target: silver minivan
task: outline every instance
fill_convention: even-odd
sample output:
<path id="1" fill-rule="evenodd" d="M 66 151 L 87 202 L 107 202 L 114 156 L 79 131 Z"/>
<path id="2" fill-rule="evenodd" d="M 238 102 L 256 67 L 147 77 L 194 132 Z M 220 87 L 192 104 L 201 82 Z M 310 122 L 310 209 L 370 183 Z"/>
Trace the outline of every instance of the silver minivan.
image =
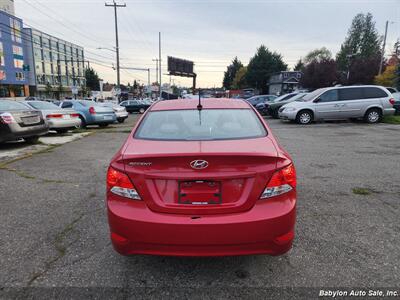
<path id="1" fill-rule="evenodd" d="M 359 119 L 363 118 L 368 123 L 377 123 L 381 121 L 382 116 L 394 114 L 395 110 L 393 106 L 395 102 L 390 92 L 385 87 L 370 85 L 363 86 L 345 86 L 324 88 L 318 89 L 298 100 L 285 105 L 279 109 L 279 117 L 284 120 L 293 120 L 300 124 L 308 124 L 313 121 L 322 120 Z"/>

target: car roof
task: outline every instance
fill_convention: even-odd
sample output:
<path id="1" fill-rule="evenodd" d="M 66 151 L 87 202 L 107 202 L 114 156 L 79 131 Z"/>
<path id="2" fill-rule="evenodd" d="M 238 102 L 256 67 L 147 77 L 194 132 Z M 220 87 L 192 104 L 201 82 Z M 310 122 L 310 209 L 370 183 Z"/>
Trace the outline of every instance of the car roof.
<path id="1" fill-rule="evenodd" d="M 378 85 L 350 85 L 346 86 L 340 86 L 326 87 L 326 89 L 338 89 L 355 88 L 366 88 L 371 87 L 383 89 L 387 89 L 385 87 Z"/>
<path id="2" fill-rule="evenodd" d="M 247 109 L 251 107 L 246 101 L 237 99 L 221 98 L 202 98 L 201 103 L 204 109 Z M 177 100 L 172 100 L 158 101 L 151 107 L 151 111 L 174 110 L 193 109 L 197 109 L 197 104 L 198 106 L 199 100 L 197 99 L 175 99 Z"/>

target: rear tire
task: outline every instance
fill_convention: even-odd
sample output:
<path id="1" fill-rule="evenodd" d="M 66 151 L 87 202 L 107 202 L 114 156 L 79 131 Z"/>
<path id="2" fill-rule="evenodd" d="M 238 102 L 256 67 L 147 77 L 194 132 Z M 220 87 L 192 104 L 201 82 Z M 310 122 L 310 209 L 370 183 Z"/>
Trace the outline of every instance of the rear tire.
<path id="1" fill-rule="evenodd" d="M 79 117 L 81 121 L 81 124 L 79 128 L 84 129 L 86 128 L 86 122 L 84 118 L 80 115 Z"/>
<path id="2" fill-rule="evenodd" d="M 117 119 L 118 123 L 124 123 L 125 119 L 123 118 L 119 118 Z"/>
<path id="3" fill-rule="evenodd" d="M 104 124 L 99 124 L 99 127 L 103 128 L 108 126 L 110 124 L 106 123 Z"/>
<path id="4" fill-rule="evenodd" d="M 37 144 L 39 141 L 39 137 L 37 136 L 31 136 L 33 137 L 28 137 L 24 138 L 25 141 L 30 144 Z"/>
<path id="5" fill-rule="evenodd" d="M 306 125 L 310 124 L 313 120 L 313 114 L 311 111 L 307 110 L 303 110 L 299 112 L 296 117 L 296 121 L 297 123 L 302 125 Z"/>
<path id="6" fill-rule="evenodd" d="M 369 124 L 373 124 L 381 122 L 382 118 L 382 113 L 380 109 L 376 108 L 370 108 L 366 113 L 364 117 L 364 121 Z"/>

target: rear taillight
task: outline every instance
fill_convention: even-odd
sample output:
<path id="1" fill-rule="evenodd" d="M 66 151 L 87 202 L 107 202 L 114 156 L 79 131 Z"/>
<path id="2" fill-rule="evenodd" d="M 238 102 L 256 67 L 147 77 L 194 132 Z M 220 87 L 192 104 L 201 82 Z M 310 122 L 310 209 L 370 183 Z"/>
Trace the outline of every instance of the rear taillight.
<path id="1" fill-rule="evenodd" d="M 395 103 L 395 99 L 394 98 L 390 98 L 389 101 L 391 105 L 394 105 Z"/>
<path id="2" fill-rule="evenodd" d="M 89 113 L 93 115 L 96 114 L 95 108 L 94 107 L 90 107 L 89 109 Z"/>
<path id="3" fill-rule="evenodd" d="M 79 114 L 78 114 L 72 113 L 74 114 L 70 114 L 71 118 L 79 118 Z"/>
<path id="4" fill-rule="evenodd" d="M 283 194 L 288 192 L 296 188 L 296 172 L 292 163 L 284 168 L 279 170 L 274 173 L 266 187 L 260 198 L 263 199 L 269 198 Z"/>
<path id="5" fill-rule="evenodd" d="M 9 124 L 16 123 L 16 122 L 13 116 L 9 113 L 3 113 L 1 114 L 0 115 L 0 122 L 4 124 Z"/>
<path id="6" fill-rule="evenodd" d="M 63 118 L 63 114 L 49 114 L 45 117 L 48 119 L 59 118 Z"/>
<path id="7" fill-rule="evenodd" d="M 114 194 L 124 197 L 137 200 L 141 200 L 141 199 L 138 193 L 134 187 L 128 176 L 124 173 L 114 169 L 115 168 L 109 167 L 107 174 L 107 190 Z"/>

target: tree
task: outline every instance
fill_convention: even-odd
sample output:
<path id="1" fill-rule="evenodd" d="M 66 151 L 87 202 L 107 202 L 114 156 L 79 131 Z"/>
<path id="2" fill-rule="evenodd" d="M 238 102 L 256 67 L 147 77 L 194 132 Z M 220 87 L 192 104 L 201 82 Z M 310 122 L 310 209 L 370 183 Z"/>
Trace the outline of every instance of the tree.
<path id="1" fill-rule="evenodd" d="M 279 53 L 269 51 L 263 44 L 257 50 L 256 54 L 251 58 L 247 68 L 246 79 L 248 85 L 262 90 L 263 94 L 264 92 L 268 92 L 268 82 L 271 74 L 278 72 L 283 71 L 287 69 L 287 65 L 283 61 L 282 57 Z"/>
<path id="2" fill-rule="evenodd" d="M 329 51 L 326 47 L 322 47 L 322 48 L 311 51 L 306 55 L 304 59 L 304 63 L 307 64 L 313 61 L 315 61 L 320 62 L 325 60 L 329 60 L 332 58 L 332 54 L 330 50 Z"/>
<path id="3" fill-rule="evenodd" d="M 346 83 L 350 85 L 355 84 L 373 84 L 375 77 L 378 73 L 380 61 L 381 58 L 377 56 L 373 56 L 368 58 L 363 58 L 357 57 L 352 60 L 349 69 L 349 79 Z"/>
<path id="4" fill-rule="evenodd" d="M 231 89 L 232 83 L 235 77 L 237 72 L 243 65 L 240 60 L 236 57 L 232 60 L 232 63 L 227 67 L 227 71 L 224 73 L 223 86 L 223 87 L 227 89 Z"/>
<path id="5" fill-rule="evenodd" d="M 396 72 L 395 86 L 399 91 L 400 89 L 400 63 L 397 65 Z"/>
<path id="6" fill-rule="evenodd" d="M 374 80 L 374 83 L 378 85 L 386 86 L 390 87 L 395 86 L 396 80 L 396 74 L 397 66 L 393 66 L 395 65 L 391 66 L 387 66 L 385 71 L 381 74 L 376 76 Z"/>
<path id="7" fill-rule="evenodd" d="M 375 26 L 372 14 L 364 14 L 360 13 L 355 16 L 353 20 L 344 43 L 341 46 L 341 48 L 336 57 L 339 70 L 343 71 L 347 71 L 350 63 L 350 57 L 356 55 L 357 58 L 362 60 L 379 57 L 381 56 L 381 40 Z M 377 68 L 376 73 L 379 72 Z"/>
<path id="8" fill-rule="evenodd" d="M 246 79 L 247 67 L 241 67 L 237 72 L 234 79 L 232 83 L 232 87 L 235 89 L 241 89 L 246 87 L 247 86 Z"/>
<path id="9" fill-rule="evenodd" d="M 133 91 L 136 91 L 138 88 L 138 84 L 136 80 L 134 80 L 133 87 Z"/>
<path id="10" fill-rule="evenodd" d="M 100 81 L 100 79 L 96 71 L 92 68 L 87 68 L 85 71 L 86 84 L 89 89 L 96 91 L 100 90 L 99 79 Z"/>
<path id="11" fill-rule="evenodd" d="M 81 95 L 84 97 L 90 97 L 91 93 L 91 92 L 90 88 L 84 85 L 81 85 Z"/>
<path id="12" fill-rule="evenodd" d="M 294 67 L 294 71 L 302 71 L 302 70 L 304 67 L 305 66 L 301 58 L 300 58 Z"/>
<path id="13" fill-rule="evenodd" d="M 47 95 L 51 98 L 52 98 L 52 94 L 53 90 L 52 85 L 48 82 L 47 82 L 45 87 L 45 91 Z"/>
<path id="14" fill-rule="evenodd" d="M 303 70 L 303 75 L 300 81 L 301 86 L 305 88 L 315 89 L 319 88 L 332 86 L 339 81 L 339 75 L 336 64 L 335 60 L 331 59 L 328 59 L 320 61 L 315 60 L 306 65 Z"/>

